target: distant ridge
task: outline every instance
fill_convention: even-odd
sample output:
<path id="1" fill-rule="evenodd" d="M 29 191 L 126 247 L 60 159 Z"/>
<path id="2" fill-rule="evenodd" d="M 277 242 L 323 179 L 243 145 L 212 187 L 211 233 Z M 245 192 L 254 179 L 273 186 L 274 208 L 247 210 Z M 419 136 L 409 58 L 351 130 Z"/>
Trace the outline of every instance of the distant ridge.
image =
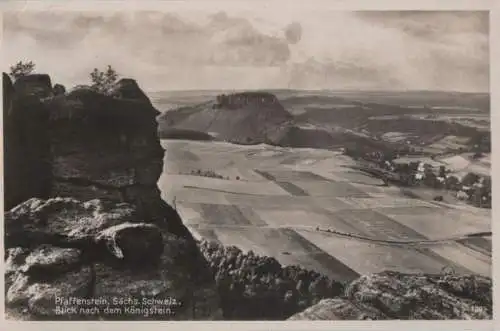
<path id="1" fill-rule="evenodd" d="M 220 94 L 211 98 L 205 95 L 204 100 L 209 100 L 192 105 L 188 105 L 169 110 L 158 117 L 159 129 L 159 136 L 163 139 L 170 139 L 172 130 L 176 132 L 175 139 L 194 140 L 198 140 L 204 134 L 215 136 L 214 140 L 224 141 L 237 144 L 250 145 L 263 143 L 276 146 L 286 147 L 332 149 L 343 147 L 346 143 L 375 144 L 371 139 L 343 131 L 334 132 L 315 126 L 308 126 L 301 117 L 292 115 L 274 93 L 260 91 L 250 91 L 246 92 L 227 94 Z M 284 100 L 287 104 L 294 97 L 290 96 Z M 344 100 L 338 99 L 339 103 Z"/>

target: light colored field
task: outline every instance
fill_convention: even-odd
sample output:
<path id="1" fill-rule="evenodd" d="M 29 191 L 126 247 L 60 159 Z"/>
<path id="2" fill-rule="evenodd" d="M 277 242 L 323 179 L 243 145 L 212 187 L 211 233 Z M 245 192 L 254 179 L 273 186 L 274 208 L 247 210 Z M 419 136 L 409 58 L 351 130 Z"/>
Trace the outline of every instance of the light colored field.
<path id="1" fill-rule="evenodd" d="M 413 249 L 402 247 L 394 247 L 368 243 L 342 238 L 333 238 L 324 234 L 305 231 L 299 233 L 312 242 L 316 242 L 321 249 L 334 256 L 343 263 L 348 265 L 357 272 L 361 274 L 365 274 L 387 270 L 391 270 L 403 272 L 418 272 L 439 273 L 445 265 L 441 262 Z M 462 268 L 461 272 L 471 272 Z"/>
<path id="2" fill-rule="evenodd" d="M 339 177 L 339 181 L 347 181 L 351 184 L 364 184 L 370 186 L 379 186 L 384 184 L 384 182 L 380 179 L 358 171 L 349 170 L 351 171 L 340 172 L 336 172 L 335 174 L 338 179 Z"/>
<path id="3" fill-rule="evenodd" d="M 411 199 L 402 197 L 384 196 L 379 196 L 373 197 L 373 194 L 371 198 L 359 198 L 351 197 L 339 198 L 340 200 L 349 204 L 354 208 L 365 208 L 369 209 L 376 208 L 407 207 L 428 207 L 433 205 L 423 200 Z"/>
<path id="4" fill-rule="evenodd" d="M 331 213 L 326 213 L 319 210 L 315 212 L 304 210 L 284 210 L 274 209 L 272 210 L 262 210 L 258 212 L 261 218 L 268 226 L 275 227 L 288 227 L 298 229 L 304 228 L 312 230 L 318 226 L 324 229 L 334 229 L 341 232 L 355 232 L 355 228 L 346 223 L 339 217 L 337 217 Z"/>
<path id="5" fill-rule="evenodd" d="M 487 155 L 481 159 L 473 161 L 469 159 L 470 154 L 466 153 L 465 154 L 452 156 L 441 160 L 440 161 L 446 164 L 449 169 L 453 172 L 469 172 L 484 176 L 491 176 L 491 156 Z"/>
<path id="6" fill-rule="evenodd" d="M 434 209 L 436 212 L 422 214 L 418 213 L 395 214 L 389 209 L 385 209 L 384 214 L 394 219 L 399 223 L 404 225 L 416 231 L 429 238 L 440 238 L 450 236 L 455 236 L 475 232 L 491 231 L 491 224 L 483 221 L 485 217 L 462 211 L 441 209 Z M 457 223 L 461 224 L 458 228 Z"/>
<path id="7" fill-rule="evenodd" d="M 456 155 L 442 160 L 442 162 L 443 162 L 449 166 L 453 171 L 459 171 L 466 168 L 470 163 L 470 161 L 465 157 L 461 155 Z"/>
<path id="8" fill-rule="evenodd" d="M 451 136 L 447 136 L 442 139 L 430 145 L 430 147 L 431 147 L 444 150 L 449 149 L 457 150 L 461 148 L 466 148 L 467 144 L 470 139 L 471 138 L 465 137 Z"/>
<path id="9" fill-rule="evenodd" d="M 407 133 L 399 132 L 389 132 L 387 133 L 386 133 L 381 136 L 382 140 L 395 143 L 395 142 L 399 142 L 405 140 L 409 136 Z"/>
<path id="10" fill-rule="evenodd" d="M 357 188 L 362 191 L 367 193 L 371 196 L 379 196 L 384 197 L 393 196 L 400 197 L 401 195 L 401 190 L 396 187 L 386 186 L 370 185 L 354 183 L 350 183 L 352 186 Z"/>
<path id="11" fill-rule="evenodd" d="M 491 216 L 487 211 L 464 205 L 439 203 L 406 197 L 399 188 L 382 186 L 379 180 L 350 168 L 356 162 L 336 152 L 322 150 L 281 148 L 263 145 L 251 146 L 237 146 L 221 142 L 193 142 L 176 140 L 162 142 L 166 152 L 165 171 L 158 184 L 166 200 L 175 203 L 186 225 L 196 236 L 274 257 L 284 265 L 296 264 L 338 279 L 354 279 L 358 275 L 390 269 L 408 272 L 440 272 L 444 266 L 451 266 L 458 272 L 491 275 L 491 243 L 488 238 L 459 242 L 454 236 L 491 230 Z M 210 170 L 231 179 L 225 180 L 189 175 L 188 169 Z M 337 231 L 339 234 L 316 231 L 316 227 Z M 453 238 L 428 244 L 424 240 Z M 421 243 L 396 243 L 403 240 L 424 241 Z M 369 239 L 356 238 L 350 235 L 365 237 Z"/>
<path id="12" fill-rule="evenodd" d="M 427 157 L 415 156 L 405 156 L 400 158 L 393 160 L 394 163 L 402 163 L 404 164 L 412 162 L 423 162 L 423 163 L 431 165 L 433 167 L 438 167 L 442 165 L 445 165 L 445 163 L 437 161 Z"/>
<path id="13" fill-rule="evenodd" d="M 370 196 L 366 193 L 347 182 L 339 182 L 317 181 L 298 181 L 300 180 L 294 182 L 295 185 L 305 190 L 310 196 L 337 197 L 350 197 L 369 198 Z"/>

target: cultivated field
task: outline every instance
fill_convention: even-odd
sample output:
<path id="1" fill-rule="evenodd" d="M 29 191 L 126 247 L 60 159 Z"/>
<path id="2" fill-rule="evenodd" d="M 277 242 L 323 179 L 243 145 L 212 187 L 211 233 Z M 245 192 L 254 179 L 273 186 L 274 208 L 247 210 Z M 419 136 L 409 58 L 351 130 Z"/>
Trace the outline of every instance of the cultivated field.
<path id="1" fill-rule="evenodd" d="M 451 267 L 457 272 L 491 276 L 491 237 L 465 238 L 468 234 L 491 231 L 491 219 L 488 211 L 465 205 L 454 205 L 405 197 L 398 188 L 382 186 L 382 181 L 348 168 L 355 162 L 337 152 L 322 150 L 272 147 L 267 145 L 239 146 L 221 142 L 209 142 L 174 140 L 163 140 L 166 152 L 164 173 L 159 184 L 165 199 L 175 205 L 190 230 L 197 236 L 274 257 L 283 264 L 297 264 L 338 279 L 349 280 L 363 274 L 385 270 L 438 273 L 445 267 Z M 230 180 L 190 175 L 191 171 L 199 170 L 216 172 Z M 316 226 L 321 230 L 331 229 L 337 232 L 316 231 Z"/>
<path id="2" fill-rule="evenodd" d="M 443 163 L 452 171 L 455 172 L 462 172 L 466 173 L 471 172 L 483 176 L 491 176 L 491 156 L 492 155 L 488 154 L 481 158 L 476 160 L 472 160 L 472 153 L 463 153 L 465 154 L 456 155 L 444 158 L 439 161 Z"/>

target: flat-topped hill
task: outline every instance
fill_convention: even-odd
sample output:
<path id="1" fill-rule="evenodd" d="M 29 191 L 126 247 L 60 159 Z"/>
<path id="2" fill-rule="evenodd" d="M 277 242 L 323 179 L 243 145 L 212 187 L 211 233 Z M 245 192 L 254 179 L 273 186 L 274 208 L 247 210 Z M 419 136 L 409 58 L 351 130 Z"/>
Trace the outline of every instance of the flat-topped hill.
<path id="1" fill-rule="evenodd" d="M 283 129 L 293 124 L 293 116 L 287 112 L 274 95 L 266 92 L 246 92 L 226 95 L 218 95 L 215 100 L 190 107 L 184 107 L 164 113 L 159 117 L 160 133 L 170 128 L 185 129 L 214 134 L 218 140 L 222 140 L 240 144 L 254 144 L 270 142 L 275 144 L 275 139 Z"/>

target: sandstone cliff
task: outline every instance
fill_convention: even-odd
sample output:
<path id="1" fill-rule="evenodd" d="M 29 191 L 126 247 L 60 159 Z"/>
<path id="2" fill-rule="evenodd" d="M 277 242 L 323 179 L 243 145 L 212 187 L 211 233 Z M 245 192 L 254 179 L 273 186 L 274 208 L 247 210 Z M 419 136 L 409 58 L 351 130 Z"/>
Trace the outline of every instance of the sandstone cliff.
<path id="1" fill-rule="evenodd" d="M 8 75 L 3 73 L 3 107 L 4 153 L 4 208 L 7 210 L 20 203 L 32 197 L 48 197 L 51 179 L 49 133 L 48 127 L 49 123 L 49 110 L 40 100 L 37 96 L 26 94 L 24 88 L 20 93 L 16 93 L 13 85 Z"/>
<path id="2" fill-rule="evenodd" d="M 405 274 L 394 272 L 383 272 L 378 274 L 363 276 L 351 283 L 346 289 L 343 297 L 322 300 L 317 304 L 289 318 L 291 320 L 358 320 L 367 319 L 376 320 L 397 319 L 406 320 L 410 319 L 425 320 L 466 319 L 492 319 L 492 283 L 490 278 L 472 275 L 454 275 L 450 274 L 438 275 L 427 275 Z"/>
<path id="3" fill-rule="evenodd" d="M 164 153 L 157 137 L 156 111 L 134 80 L 122 80 L 115 87 L 113 96 L 106 96 L 84 88 L 54 96 L 26 93 L 26 83 L 18 90 L 4 74 L 4 95 L 6 206 L 5 220 L 6 276 L 6 306 L 11 317 L 26 319 L 212 319 L 221 317 L 213 278 L 191 235 L 174 209 L 162 201 L 156 183 L 161 173 Z M 72 304 L 79 310 L 60 313 L 61 303 L 55 302 L 55 297 L 66 298 L 71 297 L 101 300 L 98 313 L 89 313 L 93 305 Z M 42 91 L 47 79 L 26 79 L 30 90 Z M 122 309 L 121 314 L 103 311 L 107 308 Z M 144 298 L 165 300 L 141 302 Z M 130 301 L 113 301 L 117 298 Z"/>
<path id="4" fill-rule="evenodd" d="M 53 95 L 53 90 L 51 80 L 49 75 L 45 74 L 29 74 L 31 75 L 22 76 L 17 78 L 14 83 L 14 87 L 17 94 L 24 95 L 31 95 L 36 96 L 40 98 L 44 98 L 49 97 Z"/>

